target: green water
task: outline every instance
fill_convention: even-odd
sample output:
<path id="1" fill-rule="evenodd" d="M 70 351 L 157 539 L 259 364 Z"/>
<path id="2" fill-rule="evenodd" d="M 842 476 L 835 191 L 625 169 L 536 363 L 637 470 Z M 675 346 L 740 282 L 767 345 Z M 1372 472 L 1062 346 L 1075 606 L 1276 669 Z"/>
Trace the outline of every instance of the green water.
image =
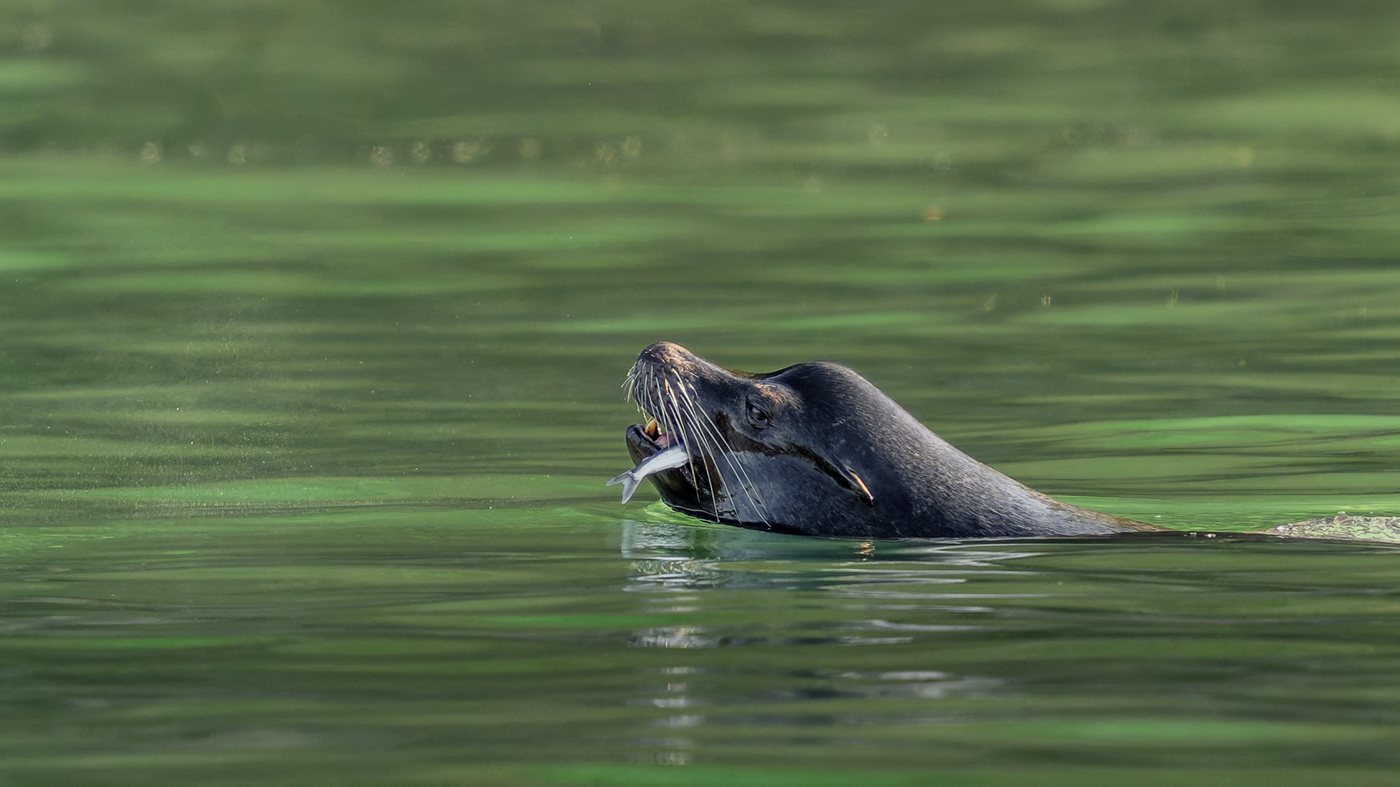
<path id="1" fill-rule="evenodd" d="M 1400 731 L 1399 555 L 1392 544 L 1230 540 L 1228 534 L 1336 512 L 1399 514 L 1400 204 L 1400 8 L 1389 4 L 1021 2 L 871 3 L 70 3 L 54 0 L 0 9 L 0 784 L 817 785 L 1393 784 Z M 1044 491 L 1106 511 L 1221 537 L 1121 542 L 863 543 L 767 535 L 710 525 L 667 512 L 647 489 L 625 508 L 604 481 L 629 465 L 621 434 L 634 415 L 619 386 L 638 349 L 663 338 L 737 369 L 767 370 L 818 357 L 849 363 L 962 449 Z"/>

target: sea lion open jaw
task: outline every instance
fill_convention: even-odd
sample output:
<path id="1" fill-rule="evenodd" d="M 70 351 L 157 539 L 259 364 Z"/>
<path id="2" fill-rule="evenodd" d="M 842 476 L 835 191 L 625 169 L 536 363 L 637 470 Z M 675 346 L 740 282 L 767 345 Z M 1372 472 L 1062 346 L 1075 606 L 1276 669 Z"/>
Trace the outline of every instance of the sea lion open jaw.
<path id="1" fill-rule="evenodd" d="M 979 537 L 1101 535 L 1162 529 L 1055 501 L 962 454 L 918 422 L 872 384 L 846 366 L 820 361 L 800 364 L 763 375 L 724 369 L 672 343 L 660 342 L 643 350 L 624 384 L 646 419 L 626 430 L 627 449 L 637 466 L 612 481 L 632 487 L 649 477 L 668 506 L 696 516 L 747 527 L 817 535 L 871 538 Z"/>

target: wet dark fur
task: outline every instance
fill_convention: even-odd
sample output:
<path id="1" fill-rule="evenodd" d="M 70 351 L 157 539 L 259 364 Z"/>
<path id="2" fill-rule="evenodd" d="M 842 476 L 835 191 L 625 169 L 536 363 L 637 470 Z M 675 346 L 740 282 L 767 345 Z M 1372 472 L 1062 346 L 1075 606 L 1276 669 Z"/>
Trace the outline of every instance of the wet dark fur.
<path id="1" fill-rule="evenodd" d="M 876 387 L 845 366 L 827 362 L 808 362 L 763 375 L 726 370 L 674 344 L 661 342 L 644 349 L 628 377 L 629 393 L 643 411 L 660 421 L 661 431 L 683 441 L 692 459 L 688 465 L 651 476 L 668 506 L 707 519 L 750 527 L 827 536 L 882 538 L 919 537 L 1006 537 L 1104 535 L 1162 529 L 1062 503 L 1037 492 L 963 454 L 923 426 Z M 662 449 L 641 426 L 631 426 L 625 439 L 635 463 Z"/>

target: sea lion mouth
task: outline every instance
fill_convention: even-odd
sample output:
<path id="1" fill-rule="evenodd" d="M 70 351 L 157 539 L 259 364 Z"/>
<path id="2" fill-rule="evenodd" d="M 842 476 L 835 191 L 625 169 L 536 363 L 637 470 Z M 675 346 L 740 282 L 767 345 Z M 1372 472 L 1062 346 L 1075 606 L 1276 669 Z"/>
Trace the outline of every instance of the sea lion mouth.
<path id="1" fill-rule="evenodd" d="M 664 431 L 658 419 L 639 407 L 643 418 L 643 423 L 634 425 L 628 429 L 629 449 L 635 441 L 637 448 L 641 449 L 641 457 L 633 456 L 634 463 L 639 463 L 652 454 L 663 451 L 681 442 L 669 433 Z"/>
<path id="2" fill-rule="evenodd" d="M 641 400 L 632 390 L 628 395 L 636 400 L 644 422 L 629 426 L 626 432 L 626 444 L 638 478 L 649 477 L 668 501 L 681 503 L 682 507 L 692 511 L 708 513 L 701 501 L 699 491 L 708 481 L 702 462 L 697 462 L 676 428 L 663 426 L 661 419 L 651 414 Z M 677 467 L 656 471 L 648 471 L 643 467 L 654 457 L 674 447 L 687 451 L 688 462 Z"/>
<path id="3" fill-rule="evenodd" d="M 676 412 L 675 405 L 664 395 L 670 386 L 668 380 L 655 385 L 653 370 L 639 371 L 638 367 L 634 367 L 627 380 L 628 397 L 635 402 L 642 417 L 642 423 L 631 426 L 627 431 L 627 445 L 634 464 L 639 465 L 651 456 L 676 446 L 687 447 L 685 439 L 681 435 L 684 429 L 673 417 Z M 660 472 L 682 477 L 693 489 L 702 480 L 695 477 L 697 465 L 692 454 L 692 461 L 680 467 Z"/>

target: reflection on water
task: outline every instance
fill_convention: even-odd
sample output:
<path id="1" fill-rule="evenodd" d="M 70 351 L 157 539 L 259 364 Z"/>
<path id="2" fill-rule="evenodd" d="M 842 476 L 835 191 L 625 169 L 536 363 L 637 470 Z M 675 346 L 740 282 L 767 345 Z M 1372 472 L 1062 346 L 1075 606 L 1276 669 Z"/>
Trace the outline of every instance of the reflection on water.
<path id="1" fill-rule="evenodd" d="M 658 595 L 647 601 L 648 611 L 692 620 L 688 623 L 635 629 L 628 637 L 628 646 L 692 652 L 741 647 L 759 652 L 909 646 L 920 640 L 936 644 L 938 635 L 984 631 L 994 607 L 949 603 L 909 604 L 910 599 L 940 602 L 974 595 L 947 591 L 967 584 L 969 573 L 1015 576 L 1025 573 L 1005 565 L 1037 553 L 952 544 L 914 546 L 797 538 L 737 529 L 627 520 L 620 549 L 631 568 L 624 591 Z M 667 679 L 634 702 L 667 711 L 647 722 L 647 728 L 701 732 L 716 724 L 719 728 L 785 726 L 836 728 L 851 724 L 905 726 L 941 723 L 945 717 L 924 703 L 991 697 L 1002 687 L 1002 679 L 941 669 L 936 659 L 920 658 L 901 669 L 859 670 L 815 666 L 812 659 L 803 659 L 804 668 L 771 673 L 772 666 L 758 668 L 768 679 L 745 675 L 743 666 L 714 671 L 685 661 L 658 670 Z M 689 764 L 705 748 L 701 738 L 642 734 L 633 743 L 636 761 L 671 764 Z M 765 614 L 762 600 L 774 594 L 772 600 L 790 612 L 804 607 L 825 610 L 817 619 Z M 946 623 L 889 620 L 888 612 L 905 613 L 927 611 Z M 759 614 L 734 617 L 736 610 L 747 607 Z M 750 684 L 747 691 L 735 693 L 731 683 Z M 1015 594 L 985 594 L 987 598 L 1019 597 Z M 858 709 L 834 710 L 856 702 Z"/>
<path id="2" fill-rule="evenodd" d="M 652 720 L 647 724 L 647 728 L 660 728 L 670 731 L 679 731 L 704 725 L 707 716 L 696 712 L 678 712 L 682 709 L 690 709 L 705 703 L 690 695 L 690 681 L 702 674 L 703 670 L 687 667 L 667 667 L 655 671 L 666 677 L 665 686 L 658 686 L 654 695 L 636 702 L 671 711 L 669 715 Z M 646 762 L 673 765 L 690 763 L 697 741 L 689 738 L 673 736 L 661 738 L 640 737 L 631 741 L 630 759 L 635 762 Z"/>
<path id="3" fill-rule="evenodd" d="M 928 671 L 906 671 L 902 672 L 868 673 L 846 673 L 836 676 L 852 695 L 880 698 L 944 699 L 956 696 L 987 696 L 1001 684 L 1000 680 L 985 678 L 961 678 L 944 673 Z"/>
<path id="4" fill-rule="evenodd" d="M 921 586 L 946 584 L 963 584 L 970 570 L 982 576 L 1003 573 L 1013 575 L 1026 573 L 1005 564 L 1043 554 L 1018 548 L 1013 541 L 988 549 L 985 543 L 874 542 L 791 537 L 732 527 L 623 520 L 621 554 L 632 562 L 632 583 L 627 589 L 636 591 L 685 589 L 703 587 L 745 587 L 824 588 L 847 596 L 902 598 Z M 797 556 L 833 562 L 811 572 L 784 569 Z M 955 593 L 930 593 L 913 597 L 962 597 Z"/>
<path id="5" fill-rule="evenodd" d="M 644 629 L 633 633 L 629 640 L 629 644 L 638 647 L 681 648 L 712 648 L 730 644 L 746 644 L 708 635 L 701 628 L 678 626 L 674 627 Z M 671 611 L 693 611 L 696 607 L 690 607 Z"/>

